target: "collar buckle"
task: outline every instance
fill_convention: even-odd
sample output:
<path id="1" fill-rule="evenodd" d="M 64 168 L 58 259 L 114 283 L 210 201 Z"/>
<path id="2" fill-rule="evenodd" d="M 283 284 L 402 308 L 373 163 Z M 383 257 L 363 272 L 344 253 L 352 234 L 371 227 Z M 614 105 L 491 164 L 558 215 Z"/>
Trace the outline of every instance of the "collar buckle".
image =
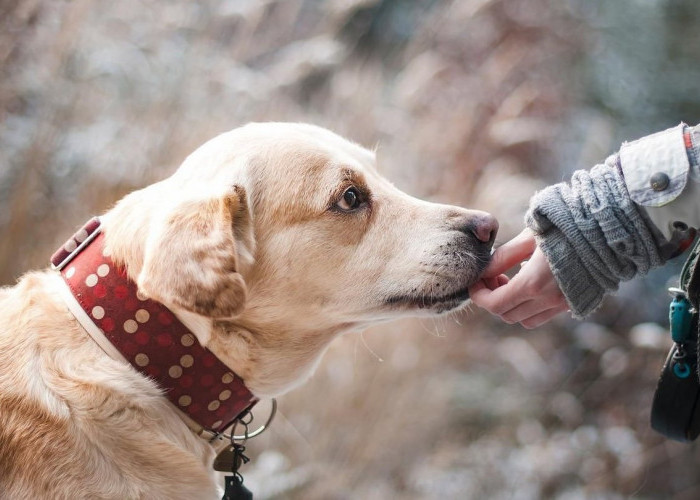
<path id="1" fill-rule="evenodd" d="M 50 260 L 52 270 L 60 271 L 101 233 L 101 222 L 99 217 L 94 217 L 85 224 L 54 253 Z"/>

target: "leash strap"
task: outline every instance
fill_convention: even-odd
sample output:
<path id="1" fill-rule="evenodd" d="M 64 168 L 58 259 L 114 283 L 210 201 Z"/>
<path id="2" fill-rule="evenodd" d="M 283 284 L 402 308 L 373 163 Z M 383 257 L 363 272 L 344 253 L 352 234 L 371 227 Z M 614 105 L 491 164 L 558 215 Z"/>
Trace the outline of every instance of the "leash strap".
<path id="1" fill-rule="evenodd" d="M 694 309 L 694 319 L 695 323 L 694 327 L 696 347 L 696 359 L 700 359 L 700 324 L 698 321 L 698 314 L 700 310 L 700 238 L 697 238 L 695 243 L 681 273 L 681 284 L 687 291 L 688 298 Z M 700 367 L 697 367 L 697 380 L 700 381 Z"/>
<path id="2" fill-rule="evenodd" d="M 697 267 L 698 257 L 700 254 L 700 238 L 696 238 L 688 257 L 682 269 L 680 277 L 680 287 L 688 292 L 689 299 L 698 310 L 698 297 L 700 294 L 700 287 L 698 281 L 698 271 Z"/>

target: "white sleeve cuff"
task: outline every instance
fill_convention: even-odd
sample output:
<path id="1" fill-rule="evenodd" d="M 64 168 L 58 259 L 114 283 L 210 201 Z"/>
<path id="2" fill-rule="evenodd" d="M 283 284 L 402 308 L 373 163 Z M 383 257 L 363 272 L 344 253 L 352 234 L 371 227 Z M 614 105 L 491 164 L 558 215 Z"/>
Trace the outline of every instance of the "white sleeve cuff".
<path id="1" fill-rule="evenodd" d="M 622 145 L 620 152 L 620 164 L 631 199 L 637 204 L 647 207 L 659 207 L 672 201 L 682 192 L 686 185 L 690 164 L 683 135 L 686 125 L 682 123 L 675 127 Z"/>

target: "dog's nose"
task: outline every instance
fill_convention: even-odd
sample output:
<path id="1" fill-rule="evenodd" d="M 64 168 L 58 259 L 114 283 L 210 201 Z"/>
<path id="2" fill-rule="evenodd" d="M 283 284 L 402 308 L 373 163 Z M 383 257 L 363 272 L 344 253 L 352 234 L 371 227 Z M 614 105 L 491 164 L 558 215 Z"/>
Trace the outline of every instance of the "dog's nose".
<path id="1" fill-rule="evenodd" d="M 489 246 L 493 245 L 499 226 L 497 219 L 493 216 L 489 214 L 485 214 L 485 215 L 477 217 L 477 219 L 473 222 L 470 230 L 478 240 L 489 245 Z"/>
<path id="2" fill-rule="evenodd" d="M 476 240 L 486 245 L 490 248 L 493 244 L 498 230 L 499 225 L 497 219 L 493 216 L 485 212 L 477 212 L 476 214 L 472 213 L 467 217 L 461 219 L 456 229 L 468 235 L 476 238 Z"/>

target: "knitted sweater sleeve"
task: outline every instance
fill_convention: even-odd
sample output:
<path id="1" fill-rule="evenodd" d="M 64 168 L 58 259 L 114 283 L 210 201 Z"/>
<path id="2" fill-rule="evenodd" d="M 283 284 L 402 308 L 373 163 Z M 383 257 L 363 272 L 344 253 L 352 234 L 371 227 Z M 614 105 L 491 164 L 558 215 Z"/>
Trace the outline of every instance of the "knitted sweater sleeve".
<path id="1" fill-rule="evenodd" d="M 567 300 L 574 317 L 583 318 L 597 309 L 606 293 L 617 290 L 620 282 L 647 273 L 650 269 L 662 265 L 666 259 L 661 249 L 665 242 L 664 237 L 650 221 L 643 210 L 631 200 L 621 169 L 619 155 L 614 155 L 592 169 L 575 172 L 570 183 L 562 183 L 551 186 L 535 194 L 526 217 L 526 224 L 535 233 L 538 245 L 547 259 L 554 276 Z"/>

